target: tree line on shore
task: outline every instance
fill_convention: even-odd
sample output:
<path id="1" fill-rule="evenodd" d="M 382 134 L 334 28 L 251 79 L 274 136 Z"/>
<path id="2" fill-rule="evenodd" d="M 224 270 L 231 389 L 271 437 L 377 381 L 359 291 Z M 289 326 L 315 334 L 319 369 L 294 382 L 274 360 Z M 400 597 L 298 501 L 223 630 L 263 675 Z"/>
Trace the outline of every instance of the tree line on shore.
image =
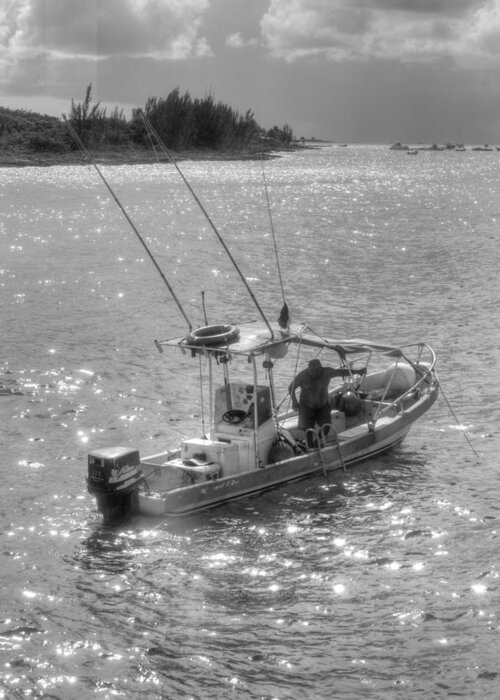
<path id="1" fill-rule="evenodd" d="M 192 98 L 188 91 L 182 93 L 178 86 L 164 98 L 150 97 L 142 110 L 134 109 L 130 119 L 126 118 L 124 112 L 116 107 L 110 114 L 99 102 L 94 102 L 89 84 L 82 102 L 71 101 L 70 111 L 65 117 L 86 147 L 94 151 L 129 147 L 154 148 L 154 144 L 141 116 L 141 110 L 168 149 L 175 151 L 206 150 L 232 152 L 287 147 L 294 139 L 293 130 L 287 125 L 266 130 L 259 126 L 251 109 L 242 114 L 221 101 L 216 101 L 211 94 L 202 99 Z M 11 152 L 17 149 L 34 153 L 60 154 L 77 149 L 64 120 L 23 110 L 16 110 L 0 107 L 0 151 Z"/>

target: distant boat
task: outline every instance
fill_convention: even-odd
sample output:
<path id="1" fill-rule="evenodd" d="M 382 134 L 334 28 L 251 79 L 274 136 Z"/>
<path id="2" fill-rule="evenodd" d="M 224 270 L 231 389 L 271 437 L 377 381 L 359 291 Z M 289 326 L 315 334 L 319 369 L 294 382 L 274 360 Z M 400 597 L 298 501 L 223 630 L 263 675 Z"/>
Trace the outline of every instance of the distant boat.
<path id="1" fill-rule="evenodd" d="M 341 143 L 343 144 L 338 144 L 338 147 L 347 147 L 347 144 L 345 143 Z"/>
<path id="2" fill-rule="evenodd" d="M 457 143 L 455 149 L 457 151 L 464 151 L 466 150 L 464 145 L 461 143 Z"/>
<path id="3" fill-rule="evenodd" d="M 410 148 L 406 145 L 401 144 L 401 142 L 397 142 L 390 146 L 390 150 L 403 150 L 408 151 L 409 149 Z"/>
<path id="4" fill-rule="evenodd" d="M 485 146 L 478 146 L 473 148 L 472 150 L 475 151 L 491 151 L 495 150 L 488 144 L 483 145 Z"/>
<path id="5" fill-rule="evenodd" d="M 418 149 L 409 149 L 407 152 L 408 155 L 418 155 Z"/>

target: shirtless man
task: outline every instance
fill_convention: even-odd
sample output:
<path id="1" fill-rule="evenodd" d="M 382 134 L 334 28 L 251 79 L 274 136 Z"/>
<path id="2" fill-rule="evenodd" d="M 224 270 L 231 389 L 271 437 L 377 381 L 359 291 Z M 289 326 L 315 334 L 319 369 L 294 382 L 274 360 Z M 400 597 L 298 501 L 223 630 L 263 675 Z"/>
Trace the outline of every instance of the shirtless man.
<path id="1" fill-rule="evenodd" d="M 308 364 L 308 368 L 301 371 L 289 385 L 288 390 L 291 396 L 293 409 L 298 411 L 298 428 L 305 431 L 310 428 L 314 428 L 316 423 L 321 426 L 331 421 L 330 415 L 331 409 L 328 396 L 328 388 L 330 380 L 334 377 L 341 377 L 349 374 L 348 369 L 335 369 L 327 366 L 323 367 L 318 358 L 311 360 Z M 295 393 L 297 388 L 301 389 L 299 402 Z"/>

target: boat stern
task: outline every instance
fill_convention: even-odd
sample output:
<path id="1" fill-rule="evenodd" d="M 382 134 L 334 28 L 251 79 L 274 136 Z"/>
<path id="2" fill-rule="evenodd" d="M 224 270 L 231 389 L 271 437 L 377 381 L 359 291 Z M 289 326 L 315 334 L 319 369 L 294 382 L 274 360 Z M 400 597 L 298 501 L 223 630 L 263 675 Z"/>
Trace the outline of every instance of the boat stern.
<path id="1" fill-rule="evenodd" d="M 87 486 L 89 493 L 96 498 L 98 511 L 102 513 L 106 523 L 121 520 L 137 510 L 137 502 L 139 486 L 143 480 L 139 451 L 132 448 L 119 446 L 99 449 L 88 454 L 88 467 Z"/>

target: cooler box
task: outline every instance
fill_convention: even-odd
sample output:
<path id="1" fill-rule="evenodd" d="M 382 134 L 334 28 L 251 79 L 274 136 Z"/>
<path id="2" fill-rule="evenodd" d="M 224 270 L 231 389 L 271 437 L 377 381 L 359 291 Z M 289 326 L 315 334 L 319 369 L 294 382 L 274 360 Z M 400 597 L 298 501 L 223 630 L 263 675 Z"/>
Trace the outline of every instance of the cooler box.
<path id="1" fill-rule="evenodd" d="M 345 420 L 345 416 L 344 412 L 336 410 L 331 410 L 331 423 L 333 427 L 337 434 L 345 430 L 346 428 Z"/>

